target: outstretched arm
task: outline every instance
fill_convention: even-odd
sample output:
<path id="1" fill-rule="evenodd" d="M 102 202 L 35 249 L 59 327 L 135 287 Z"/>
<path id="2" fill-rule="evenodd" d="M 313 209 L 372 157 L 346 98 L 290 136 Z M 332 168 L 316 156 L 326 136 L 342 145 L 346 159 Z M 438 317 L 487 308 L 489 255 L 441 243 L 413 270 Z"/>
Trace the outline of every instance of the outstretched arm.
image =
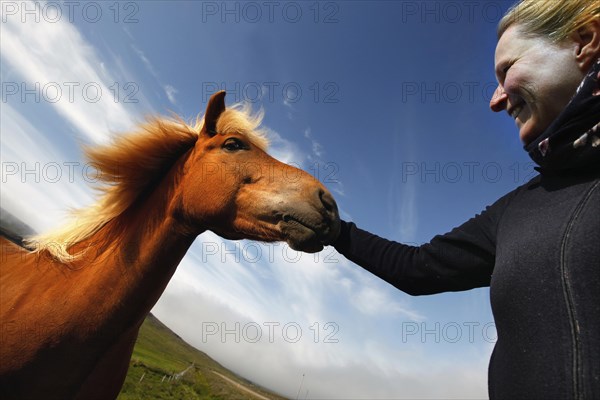
<path id="1" fill-rule="evenodd" d="M 410 246 L 385 239 L 358 228 L 355 224 L 343 221 L 340 236 L 333 246 L 345 257 L 401 290 L 412 295 L 432 294 L 449 291 L 460 291 L 489 285 L 495 262 L 496 252 L 496 232 L 498 223 L 507 204 L 513 196 L 513 191 L 462 225 L 443 235 L 436 236 L 428 243 L 421 246 Z"/>

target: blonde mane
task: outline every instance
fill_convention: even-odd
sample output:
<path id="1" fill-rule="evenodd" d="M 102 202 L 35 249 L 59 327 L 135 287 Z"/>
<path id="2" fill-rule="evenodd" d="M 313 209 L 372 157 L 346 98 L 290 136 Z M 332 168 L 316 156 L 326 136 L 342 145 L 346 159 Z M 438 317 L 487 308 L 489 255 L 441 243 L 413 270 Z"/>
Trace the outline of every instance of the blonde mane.
<path id="1" fill-rule="evenodd" d="M 130 208 L 142 194 L 153 187 L 161 178 L 165 176 L 176 161 L 195 145 L 204 124 L 204 117 L 197 117 L 195 123 L 189 124 L 176 116 L 172 118 L 150 117 L 134 131 L 117 137 L 109 145 L 85 148 L 85 155 L 91 165 L 96 168 L 100 185 L 96 188 L 99 192 L 98 201 L 89 207 L 72 211 L 70 223 L 55 231 L 27 238 L 25 244 L 36 252 L 46 251 L 58 261 L 68 262 L 80 257 L 84 253 L 71 254 L 68 248 L 91 237 L 109 222 L 116 219 Z M 217 133 L 223 134 L 236 132 L 245 135 L 256 146 L 266 151 L 268 144 L 264 130 L 259 129 L 263 116 L 262 110 L 254 115 L 247 104 L 237 104 L 223 111 L 217 122 Z"/>

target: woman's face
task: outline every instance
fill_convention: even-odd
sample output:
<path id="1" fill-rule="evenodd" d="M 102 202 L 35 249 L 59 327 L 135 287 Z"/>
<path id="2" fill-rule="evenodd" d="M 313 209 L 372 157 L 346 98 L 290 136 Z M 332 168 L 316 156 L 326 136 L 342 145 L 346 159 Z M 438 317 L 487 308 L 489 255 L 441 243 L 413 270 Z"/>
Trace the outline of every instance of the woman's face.
<path id="1" fill-rule="evenodd" d="M 499 84 L 490 103 L 491 109 L 496 112 L 506 110 L 515 121 L 519 131 L 519 137 L 524 144 L 530 143 L 543 132 L 567 105 L 585 75 L 576 64 L 577 43 L 569 39 L 557 44 L 544 37 L 529 37 L 524 35 L 516 24 L 507 29 L 498 42 L 495 55 L 495 72 Z"/>

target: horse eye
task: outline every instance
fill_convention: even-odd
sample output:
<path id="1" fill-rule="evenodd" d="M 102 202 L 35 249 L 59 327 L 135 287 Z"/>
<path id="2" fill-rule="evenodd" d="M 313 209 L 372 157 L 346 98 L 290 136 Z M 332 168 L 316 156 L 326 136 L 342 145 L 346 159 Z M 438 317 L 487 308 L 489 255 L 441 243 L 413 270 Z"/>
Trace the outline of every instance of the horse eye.
<path id="1" fill-rule="evenodd" d="M 231 151 L 236 151 L 240 150 L 247 149 L 247 146 L 240 140 L 236 138 L 232 138 L 228 139 L 224 142 L 222 147 L 226 150 Z"/>

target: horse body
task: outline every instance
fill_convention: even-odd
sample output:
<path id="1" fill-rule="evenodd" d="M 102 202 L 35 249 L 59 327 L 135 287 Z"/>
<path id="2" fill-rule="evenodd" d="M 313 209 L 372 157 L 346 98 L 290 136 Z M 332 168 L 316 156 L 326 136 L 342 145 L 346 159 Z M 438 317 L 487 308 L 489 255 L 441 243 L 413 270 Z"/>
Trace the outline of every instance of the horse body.
<path id="1" fill-rule="evenodd" d="M 240 114 L 230 115 L 230 123 L 225 119 L 224 92 L 214 94 L 209 102 L 201 130 L 188 147 L 179 143 L 173 162 L 151 169 L 157 176 L 150 180 L 145 177 L 140 157 L 151 157 L 152 153 L 169 153 L 169 149 L 137 147 L 138 159 L 130 165 L 127 156 L 136 153 L 130 149 L 135 141 L 122 144 L 121 152 L 91 151 L 92 159 L 98 163 L 100 170 L 110 171 L 108 180 L 116 183 L 107 189 L 99 213 L 113 213 L 99 219 L 91 212 L 82 216 L 84 226 L 73 230 L 78 234 L 50 236 L 42 241 L 36 252 L 27 251 L 1 238 L 0 243 L 0 394 L 2 398 L 115 398 L 124 380 L 139 327 L 164 290 L 186 252 L 200 233 L 208 229 L 226 238 L 236 239 L 245 238 L 266 241 L 284 240 L 297 250 L 315 252 L 338 234 L 339 218 L 333 198 L 321 184 L 308 174 L 274 160 L 262 150 L 258 141 L 240 127 Z M 52 243 L 51 238 L 72 238 L 70 243 Z M 112 204 L 126 196 L 131 198 L 118 206 Z"/>
<path id="2" fill-rule="evenodd" d="M 94 248 L 82 259 L 65 264 L 47 259 L 47 255 L 27 252 L 12 243 L 1 242 L 3 257 L 8 256 L 2 267 L 1 287 L 2 293 L 2 340 L 0 385 L 8 398 L 57 398 L 105 399 L 116 397 L 124 380 L 139 327 L 162 293 L 178 264 L 194 239 L 177 233 L 166 225 L 162 232 L 146 231 L 139 226 L 131 231 L 150 233 L 129 241 L 109 246 L 99 254 L 93 254 Z M 145 256 L 133 258 L 132 251 Z"/>

